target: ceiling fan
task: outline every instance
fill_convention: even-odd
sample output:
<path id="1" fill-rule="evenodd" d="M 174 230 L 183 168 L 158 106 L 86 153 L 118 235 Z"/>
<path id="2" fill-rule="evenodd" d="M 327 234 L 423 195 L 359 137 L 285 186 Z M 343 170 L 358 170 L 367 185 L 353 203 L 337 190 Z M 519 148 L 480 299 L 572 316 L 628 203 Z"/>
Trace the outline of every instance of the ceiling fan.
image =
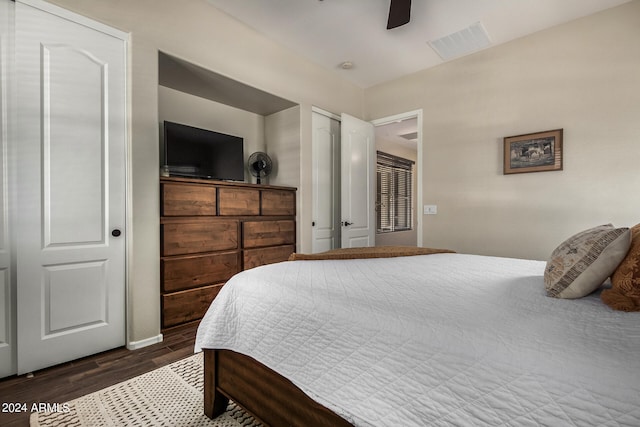
<path id="1" fill-rule="evenodd" d="M 410 20 L 411 4 L 411 0 L 391 0 L 390 5 L 387 27 L 388 30 L 407 24 Z"/>

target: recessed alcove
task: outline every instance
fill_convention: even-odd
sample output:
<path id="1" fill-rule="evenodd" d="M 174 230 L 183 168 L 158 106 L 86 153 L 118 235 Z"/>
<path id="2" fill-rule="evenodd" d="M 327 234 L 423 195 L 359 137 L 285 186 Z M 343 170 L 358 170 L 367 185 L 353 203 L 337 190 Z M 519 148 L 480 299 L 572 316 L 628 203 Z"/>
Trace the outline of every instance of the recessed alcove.
<path id="1" fill-rule="evenodd" d="M 160 125 L 166 120 L 238 136 L 244 138 L 244 152 L 245 162 L 249 155 L 256 151 L 265 151 L 273 160 L 273 171 L 267 179 L 268 184 L 299 187 L 300 154 L 300 109 L 297 103 L 251 86 L 181 58 L 159 51 L 158 56 L 158 114 Z M 253 178 L 245 170 L 245 181 L 252 182 Z"/>
<path id="2" fill-rule="evenodd" d="M 159 67 L 159 85 L 167 87 L 182 92 L 208 99 L 212 101 L 264 116 L 270 115 L 298 105 L 293 102 L 261 90 L 184 60 L 170 55 L 160 51 L 158 55 Z"/>

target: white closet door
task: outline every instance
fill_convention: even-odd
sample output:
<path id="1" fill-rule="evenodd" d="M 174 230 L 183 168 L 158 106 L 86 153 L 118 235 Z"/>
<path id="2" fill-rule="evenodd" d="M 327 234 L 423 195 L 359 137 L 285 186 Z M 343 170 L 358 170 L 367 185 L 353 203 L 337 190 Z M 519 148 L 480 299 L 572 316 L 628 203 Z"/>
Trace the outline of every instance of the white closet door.
<path id="1" fill-rule="evenodd" d="M 123 345 L 125 341 L 125 145 L 126 138 L 125 81 L 126 36 L 85 18 L 36 0 L 16 3 L 16 42 L 18 169 L 17 239 L 16 246 L 18 296 L 18 373 L 24 373 Z"/>
<path id="2" fill-rule="evenodd" d="M 8 167 L 9 159 L 9 89 L 10 67 L 12 54 L 10 50 L 12 45 L 11 40 L 11 30 L 13 6 L 9 0 L 0 0 L 0 378 L 10 375 L 15 374 L 15 339 L 14 335 L 15 315 L 15 285 L 13 287 L 11 262 L 12 258 L 9 219 L 9 171 Z"/>
<path id="3" fill-rule="evenodd" d="M 317 253 L 340 247 L 340 122 L 323 114 L 313 111 L 312 116 L 312 186 L 313 197 L 312 204 L 313 219 L 312 230 L 312 252 Z"/>
<path id="4" fill-rule="evenodd" d="M 342 248 L 375 246 L 375 233 L 376 229 L 375 214 L 376 157 L 375 146 L 375 131 L 372 124 L 343 113 L 341 119 L 341 178 Z"/>

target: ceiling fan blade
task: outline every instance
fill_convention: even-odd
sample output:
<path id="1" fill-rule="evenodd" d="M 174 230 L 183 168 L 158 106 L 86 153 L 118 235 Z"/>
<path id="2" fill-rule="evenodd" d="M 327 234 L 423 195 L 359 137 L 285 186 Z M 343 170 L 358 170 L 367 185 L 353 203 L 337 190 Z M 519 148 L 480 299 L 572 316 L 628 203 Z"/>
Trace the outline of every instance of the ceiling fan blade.
<path id="1" fill-rule="evenodd" d="M 411 0 L 391 0 L 387 25 L 387 29 L 391 29 L 407 24 L 410 20 L 411 4 Z"/>

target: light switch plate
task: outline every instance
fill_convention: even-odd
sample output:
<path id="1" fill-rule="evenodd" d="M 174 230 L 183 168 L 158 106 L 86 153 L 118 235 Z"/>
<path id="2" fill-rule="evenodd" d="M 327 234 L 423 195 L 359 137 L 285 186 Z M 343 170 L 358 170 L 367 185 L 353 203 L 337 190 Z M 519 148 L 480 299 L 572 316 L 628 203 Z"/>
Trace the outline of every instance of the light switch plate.
<path id="1" fill-rule="evenodd" d="M 423 210 L 424 214 L 427 215 L 433 215 L 437 214 L 437 205 L 424 205 Z"/>

